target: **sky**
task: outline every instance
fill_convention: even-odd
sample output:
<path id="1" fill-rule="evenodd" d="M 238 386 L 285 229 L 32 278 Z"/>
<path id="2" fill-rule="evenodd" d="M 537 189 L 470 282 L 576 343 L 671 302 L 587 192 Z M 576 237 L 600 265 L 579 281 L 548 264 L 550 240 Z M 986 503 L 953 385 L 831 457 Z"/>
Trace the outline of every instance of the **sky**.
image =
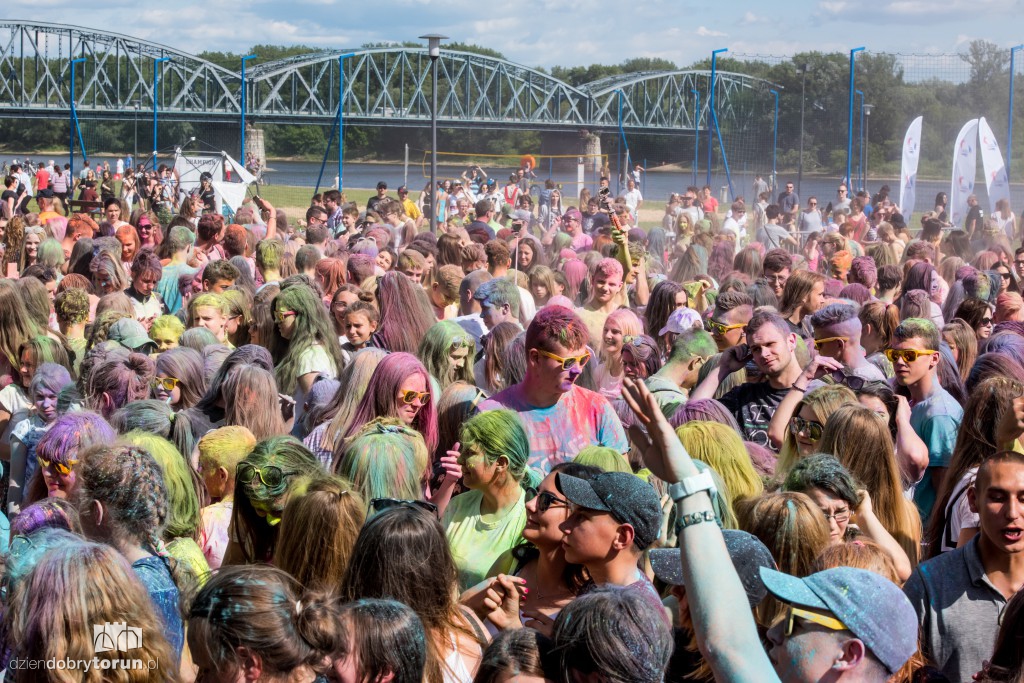
<path id="1" fill-rule="evenodd" d="M 304 45 L 325 49 L 357 48 L 365 43 L 414 40 L 424 33 L 441 33 L 459 41 L 492 47 L 514 62 L 533 67 L 615 64 L 634 57 L 660 57 L 684 66 L 705 57 L 716 48 L 728 48 L 731 53 L 788 56 L 802 50 L 843 51 L 862 45 L 879 52 L 920 53 L 951 53 L 963 50 L 972 39 L 983 38 L 1006 48 L 1024 42 L 1024 0 L 773 0 L 764 2 L 669 0 L 613 3 L 609 0 L 518 0 L 510 4 L 463 0 L 288 0 L 196 1 L 141 3 L 125 0 L 103 0 L 82 13 L 80 2 L 68 0 L 39 0 L 0 10 L 3 20 L 45 18 L 156 41 L 191 54 L 207 50 L 241 53 L 253 44 Z"/>

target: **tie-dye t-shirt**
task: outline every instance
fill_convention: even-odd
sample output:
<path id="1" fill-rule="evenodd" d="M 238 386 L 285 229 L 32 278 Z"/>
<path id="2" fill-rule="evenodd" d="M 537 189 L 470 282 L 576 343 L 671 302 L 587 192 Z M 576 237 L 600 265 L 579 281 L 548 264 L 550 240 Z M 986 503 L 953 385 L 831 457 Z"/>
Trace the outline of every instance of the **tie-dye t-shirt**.
<path id="1" fill-rule="evenodd" d="M 530 466 L 545 476 L 555 464 L 571 460 L 586 446 L 595 445 L 610 447 L 621 453 L 627 453 L 629 446 L 625 432 L 609 401 L 598 393 L 576 386 L 562 396 L 555 405 L 545 408 L 534 407 L 527 403 L 521 384 L 517 384 L 495 395 L 480 404 L 481 411 L 505 408 L 519 412 L 530 440 Z"/>

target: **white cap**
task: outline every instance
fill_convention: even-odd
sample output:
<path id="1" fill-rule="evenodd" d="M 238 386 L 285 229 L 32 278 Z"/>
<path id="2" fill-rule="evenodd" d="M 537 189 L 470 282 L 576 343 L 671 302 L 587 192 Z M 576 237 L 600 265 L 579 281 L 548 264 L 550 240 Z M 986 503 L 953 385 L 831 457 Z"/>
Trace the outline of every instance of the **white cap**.
<path id="1" fill-rule="evenodd" d="M 671 314 L 666 324 L 658 334 L 662 336 L 669 333 L 678 334 L 702 325 L 702 321 L 698 313 L 691 308 L 686 307 L 674 310 Z"/>

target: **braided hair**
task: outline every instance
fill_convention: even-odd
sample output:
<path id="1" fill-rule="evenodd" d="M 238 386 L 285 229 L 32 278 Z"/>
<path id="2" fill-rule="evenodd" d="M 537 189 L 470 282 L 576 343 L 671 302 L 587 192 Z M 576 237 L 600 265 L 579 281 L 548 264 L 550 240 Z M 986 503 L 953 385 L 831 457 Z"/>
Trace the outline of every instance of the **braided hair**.
<path id="1" fill-rule="evenodd" d="M 80 454 L 80 464 L 76 469 L 78 484 L 74 492 L 76 505 L 83 517 L 91 515 L 92 502 L 99 502 L 103 504 L 105 520 L 104 526 L 108 528 L 111 539 L 135 543 L 163 560 L 180 592 L 184 595 L 192 590 L 191 580 L 182 567 L 164 552 L 161 538 L 170 515 L 170 504 L 162 470 L 151 454 L 144 448 L 123 442 L 92 446 Z"/>

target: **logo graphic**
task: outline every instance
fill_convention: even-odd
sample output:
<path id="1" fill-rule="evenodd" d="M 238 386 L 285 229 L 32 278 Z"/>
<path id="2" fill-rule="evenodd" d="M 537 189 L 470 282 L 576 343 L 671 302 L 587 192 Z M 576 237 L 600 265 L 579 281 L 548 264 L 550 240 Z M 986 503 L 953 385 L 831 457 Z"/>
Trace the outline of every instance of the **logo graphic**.
<path id="1" fill-rule="evenodd" d="M 960 150 L 961 155 L 965 157 L 971 154 L 974 150 L 969 140 L 965 138 L 961 141 Z"/>
<path id="2" fill-rule="evenodd" d="M 143 647 L 142 628 L 130 627 L 124 622 L 116 623 L 93 624 L 93 639 L 94 649 L 96 653 L 116 651 L 123 652 Z"/>
<path id="3" fill-rule="evenodd" d="M 908 155 L 916 155 L 917 151 L 917 146 L 913 136 L 909 136 L 906 141 L 906 146 Z"/>

